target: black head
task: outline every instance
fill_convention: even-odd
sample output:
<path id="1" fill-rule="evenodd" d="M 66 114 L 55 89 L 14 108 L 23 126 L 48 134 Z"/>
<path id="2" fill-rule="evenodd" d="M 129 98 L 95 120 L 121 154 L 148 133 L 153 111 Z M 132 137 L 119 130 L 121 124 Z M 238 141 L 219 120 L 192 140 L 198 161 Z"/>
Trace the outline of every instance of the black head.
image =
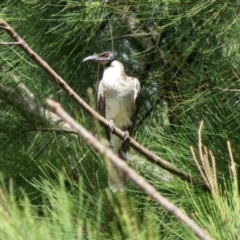
<path id="1" fill-rule="evenodd" d="M 95 54 L 87 57 L 83 59 L 83 62 L 90 61 L 101 63 L 101 64 L 106 65 L 110 64 L 112 61 L 116 60 L 116 56 L 115 53 L 114 53 L 110 51 L 105 51 L 107 52 L 104 52 L 100 54 Z"/>

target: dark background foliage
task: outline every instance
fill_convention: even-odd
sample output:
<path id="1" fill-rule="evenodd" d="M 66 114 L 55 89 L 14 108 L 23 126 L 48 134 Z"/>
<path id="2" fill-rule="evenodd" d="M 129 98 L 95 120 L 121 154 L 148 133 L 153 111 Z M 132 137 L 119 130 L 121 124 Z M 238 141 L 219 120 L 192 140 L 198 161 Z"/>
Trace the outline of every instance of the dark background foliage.
<path id="1" fill-rule="evenodd" d="M 197 177 L 201 176 L 191 155 L 190 146 L 198 150 L 198 130 L 200 121 L 204 121 L 202 136 L 203 143 L 215 155 L 219 185 L 223 191 L 230 191 L 229 153 L 226 142 L 230 140 L 236 164 L 239 165 L 239 120 L 240 116 L 239 105 L 239 1 L 137 1 L 94 1 L 68 0 L 62 1 L 44 0 L 4 1 L 0 4 L 0 14 L 37 53 L 83 98 L 94 107 L 96 86 L 102 75 L 102 67 L 90 64 L 82 63 L 83 58 L 91 54 L 110 50 L 116 52 L 119 60 L 124 64 L 127 74 L 139 78 L 142 86 L 142 102 L 134 138 L 158 155 L 190 174 Z M 193 239 L 193 234 L 149 199 L 131 183 L 128 184 L 128 199 L 131 203 L 127 209 L 129 219 L 134 219 L 132 223 L 123 221 L 115 210 L 118 200 L 105 193 L 107 185 L 107 174 L 104 159 L 91 149 L 83 140 L 63 131 L 46 119 L 36 117 L 24 104 L 23 97 L 27 94 L 19 88 L 20 84 L 26 86 L 33 95 L 33 100 L 39 107 L 46 107 L 45 102 L 46 98 L 51 98 L 60 102 L 67 111 L 91 132 L 100 131 L 95 121 L 89 116 L 64 92 L 16 45 L 0 45 L 0 82 L 3 86 L 14 88 L 18 97 L 8 97 L 1 90 L 0 97 L 0 170 L 7 185 L 12 178 L 14 187 L 18 201 L 26 194 L 32 204 L 46 206 L 41 195 L 46 195 L 48 205 L 55 209 L 51 201 L 56 197 L 59 201 L 57 189 L 68 193 L 73 199 L 71 211 L 79 218 L 78 211 L 86 210 L 86 214 L 82 216 L 83 235 L 94 239 L 95 233 L 91 227 L 97 222 L 102 235 L 102 239 L 121 238 L 131 239 L 135 236 L 130 226 L 134 227 L 138 233 L 146 231 L 141 239 Z M 147 161 L 133 151 L 133 161 L 129 163 L 167 197 L 184 208 L 204 226 L 210 221 L 206 215 L 212 216 L 212 226 L 218 226 L 219 232 L 213 231 L 214 227 L 207 229 L 218 239 L 230 239 L 217 217 L 221 215 L 214 207 L 209 207 L 209 194 L 197 186 L 186 183 Z M 12 41 L 2 28 L 0 31 L 0 42 Z M 59 174 L 63 176 L 66 187 L 59 187 Z M 79 190 L 83 196 L 82 204 L 77 205 Z M 238 239 L 233 229 L 231 239 Z M 119 201 L 121 207 L 128 205 L 123 201 Z"/>

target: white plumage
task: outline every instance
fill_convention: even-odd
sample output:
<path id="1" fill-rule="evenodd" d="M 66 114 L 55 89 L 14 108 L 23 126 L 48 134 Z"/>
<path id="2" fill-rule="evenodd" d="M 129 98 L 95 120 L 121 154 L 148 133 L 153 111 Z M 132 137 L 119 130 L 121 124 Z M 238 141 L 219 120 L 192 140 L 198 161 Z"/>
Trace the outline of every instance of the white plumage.
<path id="1" fill-rule="evenodd" d="M 137 78 L 126 76 L 123 66 L 119 61 L 115 60 L 115 55 L 111 52 L 105 52 L 99 55 L 95 55 L 85 58 L 84 61 L 92 60 L 102 62 L 106 67 L 104 71 L 102 79 L 99 84 L 97 100 L 98 105 L 97 107 L 100 114 L 110 121 L 111 125 L 119 128 L 123 131 L 128 132 L 131 136 L 136 116 L 138 99 L 140 91 L 140 84 Z M 126 177 L 120 169 L 115 166 L 110 166 L 108 182 L 110 188 L 113 192 L 125 190 Z M 110 148 L 123 160 L 127 161 L 128 157 L 129 148 L 123 141 L 113 134 L 107 128 L 106 133 L 109 143 Z"/>

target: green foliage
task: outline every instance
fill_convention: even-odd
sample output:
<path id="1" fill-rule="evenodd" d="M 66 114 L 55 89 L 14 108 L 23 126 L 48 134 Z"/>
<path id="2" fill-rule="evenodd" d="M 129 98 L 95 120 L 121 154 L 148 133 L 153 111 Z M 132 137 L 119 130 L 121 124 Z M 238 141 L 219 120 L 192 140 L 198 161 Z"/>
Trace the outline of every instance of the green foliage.
<path id="1" fill-rule="evenodd" d="M 67 0 L 63 1 L 43 0 L 8 1 L 0 2 L 0 16 L 10 23 L 23 39 L 84 99 L 94 105 L 94 101 L 89 89 L 95 94 L 96 83 L 101 79 L 102 68 L 81 62 L 83 58 L 95 52 L 113 50 L 124 64 L 127 74 L 139 78 L 142 85 L 142 104 L 136 129 L 135 138 L 142 144 L 174 165 L 200 179 L 201 175 L 190 151 L 190 146 L 196 149 L 198 145 L 198 126 L 202 119 L 205 123 L 202 135 L 202 143 L 215 155 L 217 170 L 218 194 L 214 196 L 198 186 L 189 184 L 151 164 L 134 152 L 134 161 L 129 164 L 150 181 L 158 190 L 175 203 L 180 206 L 216 239 L 238 239 L 239 206 L 238 183 L 240 178 L 229 173 L 229 154 L 225 143 L 230 140 L 237 167 L 239 163 L 239 120 L 240 116 L 239 101 L 239 5 L 238 1 L 157 1 L 121 0 L 97 1 Z M 0 170 L 3 174 L 1 187 L 0 208 L 0 238 L 5 239 L 181 239 L 197 239 L 189 229 L 148 198 L 130 182 L 125 196 L 113 196 L 107 190 L 107 173 L 104 159 L 95 152 L 81 139 L 40 116 L 40 107 L 46 109 L 45 100 L 49 97 L 60 102 L 68 112 L 93 133 L 100 132 L 98 125 L 65 93 L 16 45 L 0 45 Z M 0 42 L 13 42 L 3 29 L 0 29 Z M 38 107 L 33 111 L 26 106 L 26 101 L 34 102 Z"/>

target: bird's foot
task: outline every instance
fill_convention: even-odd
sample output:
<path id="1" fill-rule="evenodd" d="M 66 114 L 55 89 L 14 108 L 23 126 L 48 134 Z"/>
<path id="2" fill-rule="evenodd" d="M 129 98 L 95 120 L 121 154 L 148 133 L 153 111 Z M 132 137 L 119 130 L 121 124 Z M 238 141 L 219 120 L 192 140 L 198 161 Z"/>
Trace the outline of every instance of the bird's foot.
<path id="1" fill-rule="evenodd" d="M 110 125 L 109 127 L 111 134 L 114 130 L 115 126 L 113 120 L 108 121 L 110 122 Z"/>
<path id="2" fill-rule="evenodd" d="M 128 131 L 125 131 L 124 133 L 124 137 L 123 141 L 125 142 L 130 140 L 130 136 Z"/>

